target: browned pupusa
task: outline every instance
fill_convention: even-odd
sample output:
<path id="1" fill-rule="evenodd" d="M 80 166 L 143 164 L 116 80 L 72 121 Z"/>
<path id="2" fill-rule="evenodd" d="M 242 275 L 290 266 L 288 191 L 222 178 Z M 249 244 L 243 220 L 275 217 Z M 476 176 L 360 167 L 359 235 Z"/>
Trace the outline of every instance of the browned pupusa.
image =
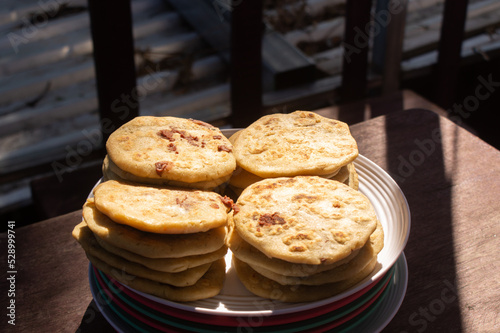
<path id="1" fill-rule="evenodd" d="M 216 180 L 230 175 L 236 166 L 232 145 L 219 129 L 201 121 L 174 117 L 159 117 L 143 116 L 135 118 L 122 126 L 111 134 L 106 144 L 107 153 L 118 168 L 134 176 L 149 179 L 171 180 L 186 183 L 206 182 Z"/>
<path id="2" fill-rule="evenodd" d="M 236 204 L 239 208 L 239 212 L 233 215 L 234 227 L 244 240 L 268 256 L 295 263 L 310 264 L 327 264 L 334 263 L 348 256 L 354 251 L 363 247 L 377 226 L 377 219 L 375 211 L 370 202 L 363 194 L 342 183 L 316 176 L 296 176 L 264 179 L 247 187 L 239 197 Z"/>
<path id="3" fill-rule="evenodd" d="M 178 258 L 195 255 L 200 255 L 216 251 L 224 245 L 227 232 L 225 226 L 212 229 L 208 231 L 191 234 L 163 234 L 144 232 L 115 222 L 97 209 L 93 198 L 87 200 L 83 207 L 83 218 L 85 222 L 96 236 L 109 243 L 115 246 L 148 258 Z"/>
<path id="4" fill-rule="evenodd" d="M 94 199 L 97 209 L 117 223 L 127 225 L 136 229 L 148 232 L 164 234 L 179 234 L 203 232 L 226 225 L 227 215 L 230 208 L 225 204 L 221 195 L 211 191 L 189 190 L 152 186 L 109 180 L 98 185 L 94 190 Z"/>
<path id="5" fill-rule="evenodd" d="M 350 132 L 348 125 L 340 121 L 326 118 L 312 112 L 302 111 L 296 111 L 288 114 L 273 114 L 262 117 L 240 132 L 234 140 L 234 153 L 238 165 L 249 172 L 263 178 L 303 175 L 317 175 L 331 177 L 342 167 L 353 161 L 358 155 L 358 150 L 356 142 Z"/>

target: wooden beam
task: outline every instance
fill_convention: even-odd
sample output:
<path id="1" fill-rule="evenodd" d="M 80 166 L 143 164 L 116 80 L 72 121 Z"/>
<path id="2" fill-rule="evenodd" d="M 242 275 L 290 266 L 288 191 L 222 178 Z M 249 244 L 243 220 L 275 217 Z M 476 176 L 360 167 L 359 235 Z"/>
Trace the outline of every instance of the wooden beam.
<path id="1" fill-rule="evenodd" d="M 233 6 L 230 1 L 214 0 L 210 1 L 202 0 L 192 0 L 188 1 L 182 0 L 168 0 L 168 2 L 187 22 L 208 44 L 215 49 L 224 61 L 230 63 L 230 15 L 233 10 Z"/>
<path id="2" fill-rule="evenodd" d="M 230 76 L 231 84 L 231 105 L 232 109 L 231 122 L 234 127 L 244 127 L 260 117 L 262 113 L 262 37 L 264 25 L 262 21 L 263 5 L 262 0 L 254 0 L 250 1 L 242 1 L 232 9 L 231 30 L 231 72 Z"/>
<path id="3" fill-rule="evenodd" d="M 265 26 L 261 15 L 260 20 L 262 27 L 258 29 L 263 30 L 262 41 L 262 63 L 267 86 L 271 89 L 279 89 L 288 88 L 292 86 L 314 81 L 316 69 L 314 63 L 293 45 L 285 40 L 282 35 L 271 28 Z M 231 22 L 236 10 L 241 10 L 244 1 L 210 0 L 169 0 L 169 2 L 186 20 L 221 56 L 225 60 L 230 64 L 231 32 Z"/>
<path id="4" fill-rule="evenodd" d="M 343 43 L 344 52 L 342 74 L 342 79 L 341 96 L 342 102 L 348 102 L 363 98 L 366 94 L 368 62 L 369 40 L 370 38 L 369 33 L 370 15 L 372 0 L 346 0 L 345 29 Z"/>
<path id="5" fill-rule="evenodd" d="M 392 0 L 378 0 L 374 16 L 375 16 L 373 24 L 376 25 L 373 48 L 372 63 L 372 67 L 375 72 L 382 75 L 382 94 L 388 94 L 397 91 L 400 85 L 400 78 L 401 66 L 407 7 L 407 1 L 405 0 L 399 2 L 398 6 L 394 6 Z"/>
<path id="6" fill-rule="evenodd" d="M 451 107 L 456 97 L 457 81 L 459 73 L 461 58 L 461 47 L 464 36 L 464 32 L 467 10 L 468 0 L 446 0 L 444 8 L 440 39 L 438 47 L 438 60 L 435 73 L 436 73 L 435 86 L 435 102 L 440 106 L 446 109 Z"/>
<path id="7" fill-rule="evenodd" d="M 271 89 L 278 90 L 287 88 L 314 81 L 316 69 L 314 63 L 308 58 L 301 51 L 284 39 L 282 34 L 268 28 L 262 38 L 262 55 L 265 74 L 269 73 Z"/>
<path id="8" fill-rule="evenodd" d="M 105 141 L 112 131 L 139 114 L 139 105 L 136 87 L 136 73 L 134 59 L 134 43 L 132 29 L 131 1 L 120 1 L 116 2 L 93 0 L 88 1 L 92 37 L 98 99 L 101 122 L 101 130 Z"/>

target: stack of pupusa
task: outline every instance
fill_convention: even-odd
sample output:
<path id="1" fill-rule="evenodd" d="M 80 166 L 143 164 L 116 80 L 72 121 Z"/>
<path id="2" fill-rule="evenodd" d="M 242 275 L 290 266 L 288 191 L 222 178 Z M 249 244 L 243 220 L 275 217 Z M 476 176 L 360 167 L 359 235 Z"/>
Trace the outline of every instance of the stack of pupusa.
<path id="1" fill-rule="evenodd" d="M 192 301 L 217 295 L 222 288 L 225 277 L 225 264 L 224 257 L 227 251 L 225 240 L 227 232 L 226 226 L 229 209 L 227 201 L 215 192 L 196 190 L 172 189 L 121 182 L 112 180 L 99 184 L 94 190 L 94 198 L 88 199 L 83 208 L 83 221 L 73 229 L 73 236 L 81 245 L 94 266 L 118 281 L 140 291 L 174 301 Z"/>
<path id="2" fill-rule="evenodd" d="M 343 182 L 356 189 L 358 188 L 358 179 L 353 162 L 359 154 L 356 142 L 350 133 L 348 125 L 340 121 L 326 118 L 312 112 L 304 111 L 296 111 L 289 114 L 273 114 L 262 117 L 246 128 L 234 134 L 230 139 L 233 144 L 237 167 L 229 181 L 230 187 L 238 196 L 244 188 L 261 179 L 277 177 L 288 177 L 302 175 L 320 176 Z"/>
<path id="3" fill-rule="evenodd" d="M 228 238 L 228 245 L 233 254 L 233 264 L 240 279 L 247 289 L 258 296 L 289 302 L 301 302 L 318 300 L 338 294 L 362 280 L 372 272 L 377 262 L 377 255 L 383 249 L 384 235 L 382 227 L 369 200 L 360 192 L 340 182 L 316 176 L 297 176 L 265 179 L 251 185 L 242 192 L 236 203 L 235 208 L 229 215 L 230 234 Z"/>
<path id="4" fill-rule="evenodd" d="M 222 192 L 224 185 L 229 179 L 236 167 L 235 159 L 232 153 L 232 145 L 219 129 L 202 121 L 175 117 L 161 117 L 144 116 L 135 118 L 123 125 L 111 134 L 106 143 L 107 155 L 103 163 L 103 174 L 105 179 L 125 180 L 145 184 L 212 190 Z"/>

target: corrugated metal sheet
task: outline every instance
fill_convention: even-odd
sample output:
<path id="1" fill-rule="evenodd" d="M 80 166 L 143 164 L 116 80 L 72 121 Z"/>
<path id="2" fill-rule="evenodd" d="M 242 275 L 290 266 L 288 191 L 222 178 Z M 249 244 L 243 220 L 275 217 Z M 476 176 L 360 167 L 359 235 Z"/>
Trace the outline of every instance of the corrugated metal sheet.
<path id="1" fill-rule="evenodd" d="M 66 0 L 26 1 L 4 0 L 0 6 L 0 146 L 0 176 L 63 158 L 93 131 L 99 129 L 99 123 L 87 3 L 82 0 Z M 141 115 L 173 115 L 211 121 L 227 117 L 230 113 L 229 101 L 228 66 L 210 45 L 164 0 L 132 0 L 137 67 L 139 71 L 138 87 L 141 94 Z M 338 87 L 343 54 L 340 44 L 343 32 L 342 0 L 285 1 L 277 7 L 268 4 L 265 14 L 266 19 L 282 32 L 284 40 L 301 50 L 324 76 L 304 87 L 299 86 L 277 91 L 269 90 L 264 97 L 264 103 L 269 105 L 282 103 L 320 91 L 328 91 Z M 438 39 L 443 0 L 414 0 L 409 2 L 402 68 L 406 74 L 434 64 L 438 56 L 434 50 Z M 500 2 L 495 0 L 470 0 L 467 25 L 467 39 L 463 46 L 463 57 L 479 54 L 486 56 L 500 48 Z M 30 196 L 28 185 L 30 177 L 12 181 L 5 180 L 0 186 L 0 211 L 29 202 Z M 289 21 L 289 15 L 302 18 Z M 230 11 L 230 7 L 219 7 L 219 10 Z M 223 2 L 213 1 L 214 7 Z"/>

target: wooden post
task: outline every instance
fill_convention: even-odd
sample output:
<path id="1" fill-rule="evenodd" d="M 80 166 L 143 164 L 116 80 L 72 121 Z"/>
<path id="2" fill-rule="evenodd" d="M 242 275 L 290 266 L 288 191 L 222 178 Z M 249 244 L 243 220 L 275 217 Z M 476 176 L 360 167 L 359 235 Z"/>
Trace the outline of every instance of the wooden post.
<path id="1" fill-rule="evenodd" d="M 262 19 L 263 9 L 262 0 L 252 0 L 250 1 L 239 1 L 233 5 L 231 15 L 231 73 L 230 77 L 231 83 L 231 105 L 232 111 L 231 122 L 234 127 L 243 127 L 247 126 L 262 115 L 262 42 L 263 24 Z"/>
<path id="2" fill-rule="evenodd" d="M 444 8 L 440 39 L 438 49 L 438 60 L 435 73 L 436 75 L 434 92 L 435 94 L 435 103 L 446 109 L 451 107 L 456 97 L 457 82 L 459 74 L 461 58 L 461 49 L 464 32 L 467 10 L 468 0 L 446 0 Z"/>
<path id="3" fill-rule="evenodd" d="M 136 86 L 136 76 L 134 58 L 134 45 L 132 29 L 132 21 L 130 1 L 110 1 L 88 0 L 93 46 L 93 53 L 95 65 L 96 82 L 103 139 L 107 140 L 112 131 L 131 119 L 139 115 L 139 105 Z"/>
<path id="4" fill-rule="evenodd" d="M 397 3 L 390 0 L 377 0 L 374 22 L 374 37 L 372 61 L 372 69 L 382 76 L 382 94 L 390 94 L 400 89 L 400 76 L 404 37 L 407 8 L 407 0 L 398 1 Z"/>
<path id="5" fill-rule="evenodd" d="M 341 99 L 343 103 L 363 99 L 366 95 L 367 81 L 368 59 L 370 32 L 369 26 L 370 22 L 370 15 L 372 0 L 346 0 L 346 6 L 345 29 L 343 44 L 344 50 L 342 76 Z"/>

